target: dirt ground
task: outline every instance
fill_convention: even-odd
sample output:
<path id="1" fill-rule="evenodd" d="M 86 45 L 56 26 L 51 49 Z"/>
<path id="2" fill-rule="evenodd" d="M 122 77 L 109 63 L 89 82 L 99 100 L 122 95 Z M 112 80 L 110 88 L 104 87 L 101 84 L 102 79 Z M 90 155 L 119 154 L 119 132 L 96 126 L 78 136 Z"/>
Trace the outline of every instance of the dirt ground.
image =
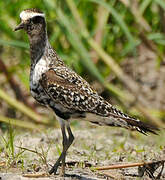
<path id="1" fill-rule="evenodd" d="M 73 145 L 70 148 L 67 155 L 66 180 L 73 179 L 89 180 L 114 179 L 151 179 L 145 171 L 143 178 L 137 178 L 138 172 L 138 167 L 114 170 L 100 171 L 93 169 L 98 166 L 105 166 L 115 164 L 128 163 L 157 161 L 161 160 L 165 160 L 165 132 L 160 132 L 158 136 L 154 135 L 145 136 L 135 132 L 130 132 L 120 128 L 114 128 L 94 126 L 85 122 L 81 122 L 80 124 L 72 127 L 75 138 Z M 3 180 L 18 180 L 37 179 L 32 177 L 23 177 L 29 174 L 41 174 L 41 177 L 38 177 L 37 180 L 60 179 L 59 175 L 55 175 L 47 176 L 47 172 L 55 162 L 58 157 L 62 147 L 61 145 L 62 139 L 60 130 L 51 128 L 41 132 L 31 131 L 20 132 L 14 135 L 14 155 L 13 155 L 8 142 L 8 146 L 1 140 L 0 167 L 0 178 Z M 165 179 L 165 169 L 161 175 L 161 179 Z M 1 132 L 1 136 L 7 140 L 7 135 Z M 154 175 L 158 174 L 159 168 Z"/>

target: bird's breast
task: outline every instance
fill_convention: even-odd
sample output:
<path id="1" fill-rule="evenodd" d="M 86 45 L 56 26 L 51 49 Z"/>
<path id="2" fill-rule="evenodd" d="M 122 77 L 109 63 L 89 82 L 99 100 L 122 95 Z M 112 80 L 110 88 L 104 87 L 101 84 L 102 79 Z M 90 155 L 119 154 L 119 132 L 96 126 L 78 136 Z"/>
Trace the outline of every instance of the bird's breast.
<path id="1" fill-rule="evenodd" d="M 39 82 L 39 81 L 42 77 L 42 74 L 46 72 L 48 70 L 48 66 L 45 59 L 43 58 L 42 58 L 35 64 L 37 65 L 32 65 L 32 66 L 30 74 L 30 90 L 33 97 L 39 102 L 43 104 L 47 104 L 45 103 L 47 102 L 49 98 L 45 93 Z"/>
<path id="2" fill-rule="evenodd" d="M 37 84 L 39 83 L 40 78 L 41 78 L 43 73 L 45 73 L 48 69 L 48 65 L 45 59 L 43 58 L 41 58 L 36 64 L 32 70 L 31 74 L 31 78 L 32 84 L 36 85 Z"/>

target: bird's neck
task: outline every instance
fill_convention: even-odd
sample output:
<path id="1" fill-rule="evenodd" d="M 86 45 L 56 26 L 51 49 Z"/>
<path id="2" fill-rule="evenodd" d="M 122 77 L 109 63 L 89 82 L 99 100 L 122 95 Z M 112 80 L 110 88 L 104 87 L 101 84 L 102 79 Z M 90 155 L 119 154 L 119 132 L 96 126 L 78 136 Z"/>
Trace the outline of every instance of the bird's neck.
<path id="1" fill-rule="evenodd" d="M 47 48 L 51 47 L 50 46 L 47 35 L 47 33 L 48 32 L 44 31 L 42 32 L 38 35 L 29 35 L 30 47 L 31 63 L 33 65 L 37 63 L 43 55 Z"/>

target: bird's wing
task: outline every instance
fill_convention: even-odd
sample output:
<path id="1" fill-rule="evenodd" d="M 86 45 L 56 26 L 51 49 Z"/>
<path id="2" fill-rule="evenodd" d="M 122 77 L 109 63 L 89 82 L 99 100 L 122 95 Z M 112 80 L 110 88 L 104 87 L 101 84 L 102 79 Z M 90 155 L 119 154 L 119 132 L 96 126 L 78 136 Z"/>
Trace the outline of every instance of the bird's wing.
<path id="1" fill-rule="evenodd" d="M 64 107 L 68 109 L 86 112 L 91 112 L 98 106 L 100 99 L 102 99 L 90 86 L 86 81 L 73 71 L 72 70 L 68 68 L 63 66 L 59 66 L 59 67 L 52 68 L 43 74 L 41 80 L 40 78 L 40 83 L 47 95 L 51 97 L 51 99 L 60 104 Z"/>
<path id="2" fill-rule="evenodd" d="M 146 134 L 146 132 L 156 133 L 157 128 L 146 124 L 137 119 L 135 119 L 114 108 L 111 104 L 106 101 L 93 90 L 88 83 L 77 74 L 73 71 L 63 66 L 57 66 L 59 67 L 49 69 L 48 71 L 43 74 L 40 83 L 44 90 L 47 95 L 56 103 L 62 105 L 62 107 L 72 112 L 85 112 L 87 117 L 88 121 L 102 125 L 116 126 L 120 127 L 124 127 L 129 129 L 136 130 L 142 133 Z M 95 114 L 94 118 L 92 118 L 93 114 Z"/>

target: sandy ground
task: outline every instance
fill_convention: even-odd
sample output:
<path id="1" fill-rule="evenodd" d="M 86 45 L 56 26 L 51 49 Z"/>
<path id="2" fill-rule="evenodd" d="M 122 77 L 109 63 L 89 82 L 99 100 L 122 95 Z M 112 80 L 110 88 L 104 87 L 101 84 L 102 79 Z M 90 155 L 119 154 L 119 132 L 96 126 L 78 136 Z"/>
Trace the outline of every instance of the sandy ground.
<path id="1" fill-rule="evenodd" d="M 135 179 L 138 172 L 137 167 L 117 170 L 99 171 L 93 170 L 94 167 L 115 164 L 128 163 L 156 161 L 161 160 L 165 160 L 165 132 L 161 132 L 158 137 L 154 135 L 144 136 L 135 132 L 130 132 L 120 128 L 98 127 L 83 122 L 73 128 L 72 127 L 75 138 L 73 145 L 70 148 L 67 155 L 66 180 L 71 179 L 91 180 L 112 179 Z M 12 155 L 10 148 L 3 141 L 1 142 L 0 165 L 0 176 L 2 180 L 16 180 L 37 179 L 30 177 L 24 177 L 25 174 L 40 174 L 44 173 L 43 177 L 38 177 L 37 180 L 62 179 L 57 175 L 46 176 L 46 174 L 58 157 L 61 149 L 62 148 L 61 143 L 62 142 L 60 130 L 51 128 L 41 132 L 28 132 L 30 131 L 20 132 L 16 131 L 14 138 L 14 158 Z M 161 179 L 165 179 L 165 169 L 162 174 Z M 147 176 L 149 175 L 144 175 L 142 179 L 152 179 Z M 0 134 L 7 140 L 7 134 Z M 153 175 L 158 174 L 158 171 Z M 23 150 L 19 147 L 25 148 Z M 5 162 L 3 166 L 3 162 Z"/>

